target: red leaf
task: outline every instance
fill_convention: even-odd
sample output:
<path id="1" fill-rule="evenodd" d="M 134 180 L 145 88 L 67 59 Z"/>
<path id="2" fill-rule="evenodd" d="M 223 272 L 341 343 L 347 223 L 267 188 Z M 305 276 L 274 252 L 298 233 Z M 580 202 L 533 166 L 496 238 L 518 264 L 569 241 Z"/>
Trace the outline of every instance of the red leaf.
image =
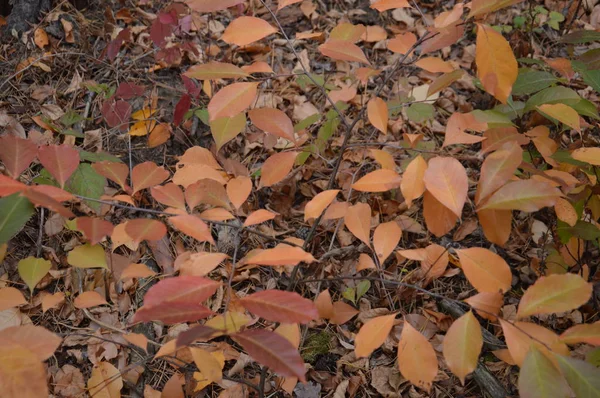
<path id="1" fill-rule="evenodd" d="M 125 227 L 125 231 L 133 241 L 139 243 L 144 240 L 156 241 L 162 239 L 166 234 L 167 230 L 164 224 L 159 221 L 150 219 L 134 219 L 128 221 Z"/>
<path id="2" fill-rule="evenodd" d="M 75 197 L 70 193 L 60 188 L 54 186 L 48 185 L 35 185 L 28 188 L 33 191 L 37 192 L 49 197 L 58 202 L 62 202 L 71 200 Z"/>
<path id="3" fill-rule="evenodd" d="M 0 174 L 0 197 L 8 196 L 17 192 L 20 192 L 27 189 L 27 185 L 24 184 L 19 181 L 13 179 L 4 175 Z"/>
<path id="4" fill-rule="evenodd" d="M 196 239 L 201 242 L 207 241 L 213 244 L 215 243 L 212 237 L 211 232 L 206 223 L 199 218 L 193 215 L 180 215 L 178 216 L 170 217 L 169 222 L 178 230 L 183 233 Z"/>
<path id="5" fill-rule="evenodd" d="M 105 236 L 112 234 L 113 228 L 113 224 L 107 221 L 94 217 L 78 217 L 76 221 L 77 228 L 82 232 L 85 237 L 92 245 L 95 244 L 100 243 Z"/>
<path id="6" fill-rule="evenodd" d="M 120 48 L 124 42 L 128 42 L 131 40 L 130 29 L 126 28 L 119 32 L 116 38 L 109 43 L 106 49 L 106 55 L 109 60 L 112 61 L 115 59 L 119 52 Z"/>
<path id="7" fill-rule="evenodd" d="M 176 345 L 179 347 L 182 346 L 186 346 L 196 341 L 206 341 L 219 330 L 203 325 L 196 325 L 196 326 L 179 334 L 177 337 Z"/>
<path id="8" fill-rule="evenodd" d="M 181 124 L 186 113 L 190 109 L 191 105 L 191 96 L 188 94 L 184 94 L 177 103 L 175 107 L 173 120 L 173 124 L 177 126 Z"/>
<path id="9" fill-rule="evenodd" d="M 38 156 L 41 163 L 56 180 L 62 188 L 68 179 L 77 168 L 80 160 L 79 153 L 76 149 L 66 144 L 61 145 L 51 145 L 39 147 Z"/>
<path id="10" fill-rule="evenodd" d="M 92 164 L 92 168 L 99 174 L 112 181 L 118 184 L 124 191 L 128 192 L 132 189 L 128 186 L 126 181 L 129 174 L 129 169 L 127 165 L 123 163 L 117 162 L 102 161 Z"/>
<path id="11" fill-rule="evenodd" d="M 252 294 L 241 299 L 239 303 L 251 312 L 261 317 L 271 321 L 285 323 L 307 323 L 318 318 L 319 316 L 317 308 L 312 301 L 304 298 L 297 293 L 278 290 L 266 290 Z"/>
<path id="12" fill-rule="evenodd" d="M 64 207 L 57 201 L 41 192 L 32 189 L 32 188 L 28 188 L 23 191 L 22 195 L 28 198 L 34 205 L 44 207 L 61 215 L 64 217 L 69 218 L 74 217 L 74 214 L 68 209 Z"/>
<path id="13" fill-rule="evenodd" d="M 296 377 L 302 382 L 306 382 L 304 361 L 294 346 L 284 337 L 274 332 L 263 329 L 253 329 L 232 335 L 232 338 L 244 348 L 252 358 L 256 359 L 260 363 L 270 368 L 274 371 L 283 376 L 290 377 Z"/>
<path id="14" fill-rule="evenodd" d="M 174 303 L 165 303 L 150 307 L 144 305 L 137 311 L 133 319 L 133 322 L 141 322 L 160 321 L 169 324 L 175 324 L 185 322 L 191 322 L 206 318 L 214 313 L 209 308 L 197 303 L 188 303 L 176 302 Z"/>
<path id="15" fill-rule="evenodd" d="M 12 177 L 16 178 L 20 175 L 22 171 L 26 169 L 37 155 L 38 149 L 37 145 L 33 141 L 8 134 L 0 137 L 0 159 L 4 164 L 6 169 Z"/>
<path id="16" fill-rule="evenodd" d="M 116 90 L 115 97 L 120 98 L 127 100 L 144 94 L 145 88 L 144 86 L 126 82 L 122 82 Z"/>
<path id="17" fill-rule="evenodd" d="M 174 29 L 174 24 L 167 20 L 166 23 L 164 22 L 165 18 L 160 18 L 160 16 L 165 15 L 165 13 L 160 13 L 158 18 L 156 18 L 151 26 L 150 31 L 150 37 L 155 45 L 162 48 L 166 43 L 166 38 L 172 34 Z M 171 14 L 166 14 L 168 16 Z"/>
<path id="18" fill-rule="evenodd" d="M 164 181 L 169 177 L 169 172 L 162 167 L 152 162 L 148 161 L 137 165 L 133 169 L 131 178 L 134 190 L 133 193 L 137 192 L 143 189 L 152 187 L 158 185 Z"/>
<path id="19" fill-rule="evenodd" d="M 125 101 L 121 100 L 116 101 L 109 99 L 103 103 L 102 107 L 101 112 L 105 120 L 109 127 L 119 127 L 120 131 L 124 131 L 128 129 L 128 124 L 132 109 L 130 104 Z"/>

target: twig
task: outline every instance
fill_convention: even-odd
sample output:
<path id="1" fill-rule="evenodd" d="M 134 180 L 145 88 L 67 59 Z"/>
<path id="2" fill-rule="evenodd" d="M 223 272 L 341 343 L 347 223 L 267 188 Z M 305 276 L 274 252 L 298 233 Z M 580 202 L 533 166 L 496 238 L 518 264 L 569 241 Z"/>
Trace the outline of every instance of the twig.
<path id="1" fill-rule="evenodd" d="M 36 244 L 37 245 L 37 249 L 36 256 L 38 259 L 41 255 L 42 247 L 42 243 L 44 224 L 44 209 L 42 206 L 40 209 L 40 219 L 39 232 Z"/>

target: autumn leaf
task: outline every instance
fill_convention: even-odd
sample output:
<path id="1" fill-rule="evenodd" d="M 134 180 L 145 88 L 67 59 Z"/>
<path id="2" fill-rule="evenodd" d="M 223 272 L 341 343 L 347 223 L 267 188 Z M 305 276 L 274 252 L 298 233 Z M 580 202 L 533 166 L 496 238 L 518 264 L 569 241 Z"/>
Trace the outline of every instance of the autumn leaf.
<path id="1" fill-rule="evenodd" d="M 596 322 L 592 324 L 582 324 L 576 325 L 568 329 L 559 336 L 560 341 L 570 345 L 574 345 L 580 343 L 584 343 L 596 346 L 600 346 L 600 322 Z"/>
<path id="2" fill-rule="evenodd" d="M 135 166 L 132 171 L 131 177 L 133 188 L 133 194 L 143 189 L 152 187 L 160 184 L 166 180 L 169 176 L 169 172 L 162 167 L 152 162 L 148 161 L 143 163 L 142 163 Z"/>
<path id="3" fill-rule="evenodd" d="M 385 192 L 400 186 L 402 179 L 400 175 L 393 170 L 385 169 L 380 169 L 369 173 L 361 178 L 352 185 L 352 188 L 358 191 L 365 192 Z"/>
<path id="4" fill-rule="evenodd" d="M 507 182 L 512 177 L 522 161 L 522 149 L 515 141 L 511 141 L 498 150 L 487 156 L 481 167 L 478 187 L 475 200 L 478 204 L 484 199 L 488 197 Z"/>
<path id="5" fill-rule="evenodd" d="M 268 266 L 294 266 L 301 262 L 305 262 L 310 263 L 316 260 L 310 253 L 305 252 L 302 248 L 285 245 L 280 245 L 274 248 L 262 250 L 253 253 L 249 253 L 241 262 L 247 264 L 254 264 Z"/>
<path id="6" fill-rule="evenodd" d="M 472 248 L 456 250 L 462 269 L 470 283 L 480 292 L 488 292 L 493 293 L 501 291 L 505 292 L 510 289 L 512 281 L 512 274 L 509 266 L 503 258 L 487 249 L 474 247 Z"/>
<path id="7" fill-rule="evenodd" d="M 27 303 L 27 301 L 21 292 L 17 289 L 13 287 L 5 287 L 0 289 L 0 311 L 4 311 L 4 310 L 22 305 Z"/>
<path id="8" fill-rule="evenodd" d="M 226 189 L 227 194 L 229 199 L 236 209 L 239 209 L 248 198 L 252 190 L 252 180 L 248 177 L 242 176 L 238 176 L 228 181 Z"/>
<path id="9" fill-rule="evenodd" d="M 532 345 L 541 350 L 546 355 L 551 355 L 550 351 L 563 355 L 569 355 L 568 347 L 564 343 L 560 342 L 558 337 L 555 333 L 540 325 L 527 322 L 509 322 L 502 319 L 498 318 L 502 328 L 504 335 L 511 357 L 518 366 L 522 365 Z"/>
<path id="10" fill-rule="evenodd" d="M 384 134 L 387 134 L 388 122 L 388 109 L 387 105 L 383 99 L 377 97 L 370 100 L 367 105 L 367 115 L 369 120 L 372 125 Z"/>
<path id="11" fill-rule="evenodd" d="M 179 186 L 173 183 L 169 183 L 162 186 L 158 185 L 151 188 L 151 194 L 153 198 L 161 204 L 183 210 L 186 210 L 186 201 L 183 192 Z"/>
<path id="12" fill-rule="evenodd" d="M 270 321 L 286 323 L 307 323 L 318 318 L 319 316 L 317 308 L 313 302 L 305 298 L 294 292 L 289 292 L 271 289 L 255 293 L 240 299 L 239 303 L 251 312 Z"/>
<path id="13" fill-rule="evenodd" d="M 424 175 L 428 165 L 421 155 L 417 155 L 408 165 L 404 173 L 403 172 L 400 188 L 403 195 L 406 201 L 407 207 L 411 208 L 412 201 L 420 197 L 425 191 Z"/>
<path id="14" fill-rule="evenodd" d="M 323 290 L 325 291 L 320 292 L 315 301 L 316 306 L 318 311 L 319 317 L 325 319 L 329 319 L 333 317 L 334 313 L 334 309 L 330 293 L 328 289 Z"/>
<path id="15" fill-rule="evenodd" d="M 18 178 L 21 173 L 26 169 L 27 169 L 38 153 L 38 147 L 32 140 L 28 139 L 20 138 L 10 134 L 7 134 L 0 137 L 0 159 L 8 172 L 13 178 Z"/>
<path id="16" fill-rule="evenodd" d="M 155 241 L 163 238 L 167 232 L 165 225 L 161 221 L 145 218 L 139 218 L 137 219 L 133 219 L 128 221 L 125 227 L 125 231 L 130 238 L 135 242 L 139 243 L 145 240 Z"/>
<path id="17" fill-rule="evenodd" d="M 377 226 L 373 235 L 373 247 L 381 265 L 383 263 L 395 249 L 402 237 L 402 230 L 396 221 L 389 221 L 391 222 L 382 223 Z"/>
<path id="18" fill-rule="evenodd" d="M 123 380 L 119 371 L 110 362 L 101 362 L 92 368 L 91 375 L 87 383 L 88 390 L 90 395 L 105 398 L 120 398 L 121 396 L 120 392 L 123 387 Z"/>
<path id="19" fill-rule="evenodd" d="M 131 190 L 127 184 L 126 180 L 129 174 L 129 167 L 123 163 L 106 161 L 100 161 L 92 164 L 92 168 L 99 174 L 112 181 L 118 184 L 124 191 L 128 192 Z"/>
<path id="20" fill-rule="evenodd" d="M 108 304 L 104 298 L 96 291 L 88 291 L 84 292 L 76 297 L 73 303 L 75 307 L 81 309 L 93 307 Z"/>
<path id="21" fill-rule="evenodd" d="M 407 8 L 411 6 L 407 0 L 377 0 L 371 4 L 370 8 L 376 9 L 377 11 L 382 12 L 390 9 L 401 8 Z"/>
<path id="22" fill-rule="evenodd" d="M 346 226 L 353 235 L 370 247 L 370 233 L 371 213 L 371 209 L 369 205 L 365 203 L 359 203 L 348 208 L 344 219 Z"/>
<path id="23" fill-rule="evenodd" d="M 0 384 L 4 395 L 11 397 L 48 397 L 48 391 L 45 366 L 36 354 L 27 348 L 19 344 L 4 344 L 0 346 Z"/>
<path id="24" fill-rule="evenodd" d="M 261 171 L 260 187 L 269 187 L 282 181 L 290 172 L 298 155 L 298 152 L 282 152 L 271 155 L 263 164 Z"/>
<path id="25" fill-rule="evenodd" d="M 520 301 L 517 314 L 520 319 L 532 315 L 537 314 L 558 313 L 573 310 L 586 303 L 590 298 L 592 294 L 592 284 L 587 282 L 581 277 L 575 274 L 568 273 L 561 275 L 556 275 L 542 276 L 531 286 L 526 290 Z"/>
<path id="26" fill-rule="evenodd" d="M 329 57 L 335 60 L 361 62 L 370 65 L 370 63 L 363 52 L 358 46 L 351 42 L 343 40 L 337 40 L 329 40 L 318 47 L 319 51 L 325 56 Z"/>
<path id="27" fill-rule="evenodd" d="M 243 226 L 249 226 L 257 224 L 274 219 L 278 214 L 269 211 L 264 209 L 259 209 L 252 213 L 248 215 L 248 216 L 244 222 Z"/>
<path id="28" fill-rule="evenodd" d="M 485 90 L 501 102 L 506 104 L 512 90 L 513 85 L 516 80 L 518 73 L 518 65 L 510 45 L 502 35 L 489 26 L 483 24 L 477 23 L 476 58 L 477 70 L 477 74 Z"/>
<path id="29" fill-rule="evenodd" d="M 41 163 L 56 180 L 63 189 L 66 182 L 75 171 L 79 165 L 79 152 L 71 146 L 66 144 L 61 145 L 48 145 L 40 147 L 38 151 L 38 157 Z"/>
<path id="30" fill-rule="evenodd" d="M 600 147 L 590 147 L 588 148 L 580 148 L 573 151 L 571 155 L 574 159 L 591 164 L 596 166 L 600 166 Z"/>
<path id="31" fill-rule="evenodd" d="M 311 199 L 306 205 L 304 211 L 304 220 L 306 221 L 310 219 L 317 218 L 321 215 L 326 208 L 333 202 L 340 190 L 326 190 L 321 192 Z"/>
<path id="32" fill-rule="evenodd" d="M 470 18 L 481 15 L 485 14 L 489 14 L 501 9 L 521 2 L 525 0 L 499 0 L 495 1 L 483 0 L 473 0 L 471 4 L 471 10 L 468 16 Z"/>
<path id="33" fill-rule="evenodd" d="M 375 350 L 383 344 L 388 335 L 391 331 L 395 320 L 396 314 L 389 315 L 376 317 L 369 320 L 361 327 L 355 338 L 355 354 L 357 358 L 368 357 Z"/>
<path id="34" fill-rule="evenodd" d="M 521 367 L 518 382 L 518 386 L 520 397 L 526 398 L 549 397 L 565 397 L 570 396 L 570 390 L 565 379 L 550 359 L 534 346 L 531 346 Z"/>
<path id="35" fill-rule="evenodd" d="M 19 275 L 29 288 L 32 294 L 35 287 L 49 271 L 52 265 L 51 262 L 42 258 L 36 258 L 32 256 L 20 260 L 17 267 Z"/>
<path id="36" fill-rule="evenodd" d="M 567 105 L 560 103 L 555 104 L 544 104 L 537 107 L 538 110 L 545 115 L 549 116 L 570 127 L 577 131 L 581 130 L 579 114 L 572 108 Z"/>
<path id="37" fill-rule="evenodd" d="M 333 303 L 333 315 L 330 319 L 330 323 L 334 324 L 341 325 L 347 322 L 360 312 L 350 305 L 342 301 L 337 301 Z"/>
<path id="38" fill-rule="evenodd" d="M 236 17 L 228 26 L 220 39 L 230 44 L 235 44 L 239 46 L 244 46 L 252 43 L 272 34 L 277 32 L 277 29 L 273 27 L 263 19 L 254 17 L 244 16 Z"/>
<path id="39" fill-rule="evenodd" d="M 105 253 L 103 247 L 99 245 L 84 244 L 76 247 L 67 254 L 67 262 L 74 267 L 83 268 L 108 268 Z"/>
<path id="40" fill-rule="evenodd" d="M 562 373 L 568 381 L 569 385 L 575 393 L 576 397 L 596 397 L 600 396 L 600 385 L 599 372 L 597 367 L 583 360 L 572 358 L 567 355 L 560 355 L 554 354 L 554 357 L 557 361 Z"/>
<path id="41" fill-rule="evenodd" d="M 206 241 L 213 244 L 215 243 L 208 225 L 198 217 L 193 215 L 180 215 L 178 216 L 170 217 L 169 222 L 179 231 L 201 242 Z"/>
<path id="42" fill-rule="evenodd" d="M 254 101 L 257 94 L 257 83 L 233 83 L 223 88 L 212 97 L 208 105 L 208 111 L 210 118 L 210 122 L 224 117 L 234 117 L 247 109 L 252 103 Z"/>
<path id="43" fill-rule="evenodd" d="M 430 392 L 433 381 L 437 374 L 438 370 L 438 364 L 435 352 L 429 341 L 418 331 L 405 320 L 403 324 L 402 334 L 398 343 L 398 364 L 400 372 L 403 376 L 416 386 Z"/>
<path id="44" fill-rule="evenodd" d="M 483 318 L 493 321 L 496 321 L 496 316 L 500 311 L 503 304 L 503 295 L 499 292 L 482 292 L 463 300 L 467 303 Z"/>
<path id="45" fill-rule="evenodd" d="M 200 80 L 215 80 L 231 78 L 238 78 L 249 77 L 248 73 L 233 64 L 213 61 L 208 61 L 210 62 L 191 66 L 183 75 Z"/>
<path id="46" fill-rule="evenodd" d="M 85 238 L 93 245 L 99 243 L 103 240 L 106 235 L 111 235 L 114 227 L 110 222 L 94 217 L 78 217 L 76 220 L 76 225 L 78 230 L 82 232 Z"/>
<path id="47" fill-rule="evenodd" d="M 479 206 L 479 210 L 518 210 L 526 212 L 534 212 L 539 210 L 544 207 L 550 207 L 555 205 L 558 198 L 562 196 L 559 189 L 544 181 L 530 180 L 520 180 L 507 183 L 499 189 L 486 200 L 481 202 Z"/>
<path id="48" fill-rule="evenodd" d="M 480 325 L 471 311 L 454 321 L 448 330 L 444 338 L 443 347 L 443 353 L 447 365 L 454 374 L 457 375 L 464 386 L 466 376 L 475 370 L 477 366 L 480 353 L 483 346 L 483 339 Z"/>
<path id="49" fill-rule="evenodd" d="M 232 117 L 221 117 L 210 122 L 210 127 L 213 138 L 215 141 L 218 151 L 228 142 L 232 140 L 246 128 L 246 120 L 245 113 L 242 112 Z"/>
<path id="50" fill-rule="evenodd" d="M 266 132 L 295 142 L 294 129 L 291 119 L 282 111 L 272 108 L 259 108 L 257 109 L 253 109 L 249 111 L 249 116 L 253 124 L 258 128 Z"/>
<path id="51" fill-rule="evenodd" d="M 463 207 L 467 198 L 468 188 L 468 178 L 465 170 L 458 160 L 448 157 L 435 157 L 429 161 L 428 167 L 424 174 L 423 179 L 426 189 L 443 205 L 453 212 L 459 218 L 461 218 Z"/>

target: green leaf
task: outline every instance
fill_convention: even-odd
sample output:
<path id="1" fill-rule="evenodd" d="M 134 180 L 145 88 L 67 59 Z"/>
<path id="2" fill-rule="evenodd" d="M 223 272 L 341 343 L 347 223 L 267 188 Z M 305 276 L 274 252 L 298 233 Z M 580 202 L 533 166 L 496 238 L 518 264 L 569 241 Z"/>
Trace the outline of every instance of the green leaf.
<path id="1" fill-rule="evenodd" d="M 581 167 L 586 167 L 590 166 L 586 163 L 575 159 L 571 156 L 571 153 L 565 150 L 559 149 L 550 157 L 560 163 L 565 163 Z"/>
<path id="2" fill-rule="evenodd" d="M 100 199 L 104 192 L 104 188 L 106 184 L 106 179 L 102 176 L 95 172 L 89 163 L 81 163 L 69 179 L 65 185 L 65 190 L 74 194 L 95 199 Z M 100 212 L 101 207 L 101 203 L 89 200 L 85 200 L 84 203 L 98 213 Z"/>
<path id="3" fill-rule="evenodd" d="M 563 43 L 576 44 L 582 44 L 600 40 L 600 32 L 593 31 L 589 30 L 582 30 L 578 31 L 575 31 L 565 35 L 559 41 Z"/>
<path id="4" fill-rule="evenodd" d="M 19 261 L 18 266 L 18 271 L 20 278 L 27 284 L 32 294 L 35 287 L 42 279 L 48 272 L 51 268 L 51 262 L 46 260 L 42 258 L 38 258 L 31 256 L 26 258 Z"/>
<path id="5" fill-rule="evenodd" d="M 552 104 L 561 103 L 573 107 L 583 99 L 573 90 L 569 88 L 561 86 L 555 86 L 543 90 L 531 97 L 526 103 L 524 111 L 527 112 L 535 109 L 537 106 L 545 104 Z"/>
<path id="6" fill-rule="evenodd" d="M 558 82 L 558 80 L 555 76 L 548 72 L 542 71 L 538 71 L 527 69 L 520 69 L 516 80 L 512 90 L 512 94 L 517 96 L 533 94 L 534 93 L 544 89 Z"/>
<path id="7" fill-rule="evenodd" d="M 518 382 L 518 389 L 521 398 L 536 398 L 540 397 L 553 398 L 563 398 L 569 396 L 569 387 L 565 379 L 554 365 L 536 346 L 532 344 L 521 367 Z"/>
<path id="8" fill-rule="evenodd" d="M 97 162 L 106 161 L 122 163 L 123 161 L 119 158 L 115 156 L 105 152 L 91 152 L 80 150 L 80 159 L 83 161 L 87 161 L 93 163 Z"/>
<path id="9" fill-rule="evenodd" d="M 500 104 L 493 108 L 493 110 L 502 114 L 512 121 L 518 118 L 523 116 L 523 110 L 525 106 L 525 102 L 521 101 L 515 101 L 509 104 Z"/>
<path id="10" fill-rule="evenodd" d="M 567 243 L 572 236 L 585 240 L 592 241 L 596 240 L 600 238 L 600 229 L 594 225 L 584 221 L 580 220 L 572 227 L 565 223 L 558 221 L 557 228 L 557 233 L 563 243 Z"/>
<path id="11" fill-rule="evenodd" d="M 416 123 L 422 123 L 429 120 L 433 119 L 435 115 L 435 109 L 432 104 L 422 103 L 412 103 L 407 109 L 407 115 L 408 119 Z"/>
<path id="12" fill-rule="evenodd" d="M 246 128 L 246 115 L 244 111 L 232 117 L 225 117 L 219 118 L 210 122 L 210 127 L 213 138 L 216 144 L 217 153 L 223 145 L 232 140 Z"/>
<path id="13" fill-rule="evenodd" d="M 206 126 L 209 126 L 210 124 L 208 111 L 206 108 L 202 108 L 195 111 L 194 110 L 194 115 L 200 119 Z"/>
<path id="14" fill-rule="evenodd" d="M 600 118 L 598 112 L 596 105 L 590 101 L 585 99 L 583 99 L 571 107 L 576 110 L 581 116 L 586 116 L 598 119 Z"/>
<path id="15" fill-rule="evenodd" d="M 586 361 L 596 367 L 600 367 L 600 348 L 596 348 L 591 351 L 589 351 L 586 355 Z"/>
<path id="16" fill-rule="evenodd" d="M 561 371 L 567 380 L 570 386 L 575 393 L 577 398 L 587 398 L 600 397 L 600 369 L 584 361 L 556 354 L 554 355 L 558 362 Z"/>
<path id="17" fill-rule="evenodd" d="M 586 70 L 581 73 L 583 78 L 584 82 L 590 86 L 595 90 L 600 93 L 600 70 Z"/>
<path id="18" fill-rule="evenodd" d="M 69 110 L 58 120 L 66 127 L 70 127 L 84 119 L 83 116 L 82 116 L 73 110 Z"/>
<path id="19" fill-rule="evenodd" d="M 69 136 L 73 136 L 79 138 L 85 138 L 85 134 L 82 133 L 69 128 L 62 130 L 59 133 L 63 135 Z"/>
<path id="20" fill-rule="evenodd" d="M 596 48 L 588 51 L 581 55 L 578 60 L 578 63 L 582 65 L 585 69 L 590 70 L 595 70 L 600 69 L 600 48 Z"/>
<path id="21" fill-rule="evenodd" d="M 356 291 L 354 288 L 348 287 L 342 292 L 342 296 L 346 299 L 350 301 L 355 304 L 356 304 Z"/>
<path id="22" fill-rule="evenodd" d="M 34 207 L 26 197 L 20 196 L 19 192 L 14 194 L 0 199 L 0 244 L 7 242 L 22 229 L 25 224 L 34 213 Z"/>
<path id="23" fill-rule="evenodd" d="M 514 126 L 509 117 L 508 117 L 502 113 L 495 110 L 489 110 L 485 111 L 479 110 L 475 110 L 471 112 L 475 117 L 477 121 L 482 122 L 487 122 L 489 128 Z"/>
<path id="24" fill-rule="evenodd" d="M 74 267 L 83 268 L 107 268 L 106 258 L 104 248 L 100 245 L 95 245 L 85 244 L 74 248 L 67 256 L 67 262 Z"/>
<path id="25" fill-rule="evenodd" d="M 367 293 L 371 286 L 371 282 L 368 280 L 363 280 L 357 285 L 356 292 L 356 297 L 357 301 L 360 300 L 363 295 Z"/>
<path id="26" fill-rule="evenodd" d="M 294 132 L 298 132 L 305 129 L 315 123 L 319 120 L 321 116 L 319 113 L 316 113 L 312 115 L 307 117 L 298 123 L 294 126 Z"/>

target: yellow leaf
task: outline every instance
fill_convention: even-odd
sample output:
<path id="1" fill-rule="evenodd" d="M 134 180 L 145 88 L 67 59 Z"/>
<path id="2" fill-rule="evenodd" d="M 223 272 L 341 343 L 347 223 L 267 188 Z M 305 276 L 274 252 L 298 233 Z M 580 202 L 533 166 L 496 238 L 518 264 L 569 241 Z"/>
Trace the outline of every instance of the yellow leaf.
<path id="1" fill-rule="evenodd" d="M 596 166 L 600 166 L 600 147 L 593 147 L 591 148 L 581 148 L 577 149 L 572 152 L 572 157 L 577 160 L 591 164 Z"/>
<path id="2" fill-rule="evenodd" d="M 389 315 L 376 317 L 369 320 L 362 326 L 355 338 L 355 353 L 357 358 L 368 357 L 370 354 L 384 343 L 394 324 L 396 314 Z"/>
<path id="3" fill-rule="evenodd" d="M 83 268 L 108 268 L 107 266 L 104 248 L 100 245 L 95 245 L 85 244 L 74 248 L 67 256 L 67 262 L 74 267 Z"/>
<path id="4" fill-rule="evenodd" d="M 27 284 L 32 294 L 35 287 L 49 271 L 51 267 L 50 261 L 45 260 L 41 258 L 36 258 L 31 256 L 26 258 L 19 261 L 18 266 L 18 270 L 20 278 Z"/>
<path id="5" fill-rule="evenodd" d="M 556 203 L 554 207 L 558 219 L 573 227 L 577 222 L 579 218 L 576 211 L 571 203 L 567 200 L 562 198 L 558 198 Z"/>
<path id="6" fill-rule="evenodd" d="M 580 120 L 579 114 L 572 108 L 566 105 L 561 103 L 555 104 L 542 104 L 536 108 L 544 114 L 553 118 L 577 131 L 581 131 Z"/>
<path id="7" fill-rule="evenodd" d="M 506 104 L 512 90 L 513 85 L 516 80 L 518 73 L 518 65 L 510 45 L 502 35 L 489 26 L 477 23 L 476 56 L 477 74 L 485 90 L 496 98 L 502 103 Z"/>
<path id="8" fill-rule="evenodd" d="M 48 397 L 48 391 L 45 366 L 36 354 L 30 350 L 18 344 L 4 344 L 0 346 L 0 386 L 2 386 L 2 395 L 6 397 L 18 397 L 27 398 Z"/>
<path id="9" fill-rule="evenodd" d="M 464 386 L 465 377 L 470 373 L 474 371 L 477 366 L 479 357 L 483 344 L 483 339 L 480 325 L 472 312 L 468 312 L 453 323 L 448 330 L 444 339 L 443 346 L 443 352 L 446 363 L 452 372 L 458 376 Z"/>
<path id="10" fill-rule="evenodd" d="M 205 381 L 209 383 L 222 381 L 222 369 L 224 365 L 224 356 L 222 363 L 217 357 L 218 354 L 214 352 L 210 352 L 200 348 L 189 347 L 194 361 Z"/>
<path id="11" fill-rule="evenodd" d="M 235 116 L 231 117 L 221 117 L 210 122 L 210 127 L 213 138 L 215 141 L 218 151 L 228 142 L 232 140 L 246 128 L 246 120 L 245 113 L 242 112 Z"/>

